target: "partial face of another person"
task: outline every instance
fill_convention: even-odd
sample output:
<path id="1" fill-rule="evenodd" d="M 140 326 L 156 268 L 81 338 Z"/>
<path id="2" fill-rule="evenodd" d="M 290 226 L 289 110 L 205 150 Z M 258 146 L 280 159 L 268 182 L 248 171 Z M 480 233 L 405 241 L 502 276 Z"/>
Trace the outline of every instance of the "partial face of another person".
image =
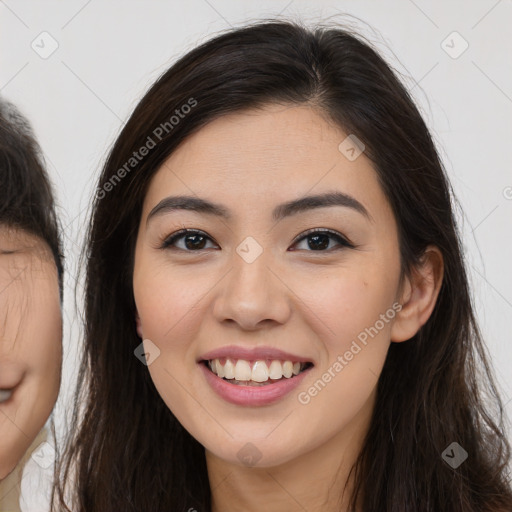
<path id="1" fill-rule="evenodd" d="M 5 478 L 14 468 L 46 422 L 56 401 L 60 383 L 62 352 L 62 322 L 57 269 L 50 248 L 42 239 L 24 231 L 0 225 L 0 479 Z"/>
<path id="2" fill-rule="evenodd" d="M 344 153 L 338 147 L 349 135 L 308 107 L 272 105 L 262 109 L 234 113 L 212 121 L 181 144 L 154 176 L 147 191 L 136 243 L 133 284 L 137 313 L 137 328 L 150 359 L 148 369 L 160 395 L 184 427 L 215 457 L 237 464 L 251 458 L 264 468 L 281 464 L 307 453 L 338 436 L 352 432 L 373 407 L 377 380 L 394 334 L 400 297 L 400 260 L 396 220 L 366 154 Z M 312 208 L 277 207 L 304 197 L 343 193 L 346 203 Z M 173 207 L 166 198 L 184 195 L 210 202 L 224 209 L 224 217 L 211 208 L 201 211 Z M 171 236 L 184 228 L 198 232 Z M 241 382 L 228 382 L 225 374 Z"/>

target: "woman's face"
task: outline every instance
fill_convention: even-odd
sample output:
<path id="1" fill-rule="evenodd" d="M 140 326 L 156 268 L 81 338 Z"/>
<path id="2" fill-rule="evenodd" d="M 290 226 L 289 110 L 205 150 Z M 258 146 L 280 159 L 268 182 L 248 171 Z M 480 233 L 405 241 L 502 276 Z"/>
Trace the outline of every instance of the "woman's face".
<path id="1" fill-rule="evenodd" d="M 51 251 L 45 242 L 31 234 L 0 225 L 0 440 L 0 479 L 4 478 L 11 472 L 44 425 L 50 414 L 58 395 L 62 354 L 61 350 L 62 326 L 57 269 Z"/>
<path id="2" fill-rule="evenodd" d="M 394 317 L 398 310 L 400 263 L 396 222 L 369 160 L 343 131 L 308 107 L 272 106 L 259 110 L 240 112 L 216 119 L 186 140 L 154 175 L 146 195 L 136 244 L 133 280 L 138 332 L 149 358 L 148 369 L 160 395 L 183 426 L 214 456 L 238 464 L 272 466 L 291 460 L 357 428 L 373 408 L 377 381 L 393 334 Z M 199 210 L 178 208 L 169 198 L 182 195 L 217 205 L 223 212 L 209 207 Z M 200 235 L 190 233 L 171 242 L 169 236 L 184 228 L 200 231 Z M 216 376 L 204 361 L 216 359 L 213 369 L 240 383 Z M 331 193 L 331 206 L 321 196 Z"/>

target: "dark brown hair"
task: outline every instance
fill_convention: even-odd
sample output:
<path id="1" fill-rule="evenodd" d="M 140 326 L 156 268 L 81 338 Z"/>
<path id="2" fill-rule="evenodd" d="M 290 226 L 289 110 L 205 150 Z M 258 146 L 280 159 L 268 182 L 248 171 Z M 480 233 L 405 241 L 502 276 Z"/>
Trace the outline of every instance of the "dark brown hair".
<path id="1" fill-rule="evenodd" d="M 51 249 L 58 272 L 61 304 L 63 297 L 63 258 L 60 222 L 57 216 L 51 181 L 46 171 L 41 150 L 28 121 L 13 104 L 0 98 L 0 223 L 9 227 L 24 230 L 44 240 Z"/>
<path id="2" fill-rule="evenodd" d="M 397 220 L 403 274 L 410 274 L 428 244 L 438 245 L 443 255 L 445 275 L 436 306 L 429 320 L 409 342 L 391 344 L 379 381 L 376 406 L 364 445 L 352 473 L 356 481 L 351 503 L 365 512 L 458 512 L 512 510 L 512 494 L 508 480 L 509 445 L 504 433 L 503 410 L 473 310 L 459 236 L 454 221 L 451 188 L 428 129 L 409 94 L 390 67 L 363 37 L 338 27 L 307 28 L 296 22 L 269 20 L 233 30 L 209 40 L 182 57 L 156 81 L 140 101 L 112 147 L 101 176 L 87 240 L 85 306 L 85 352 L 79 378 L 72 430 L 53 498 L 58 511 L 64 506 L 66 490 L 70 492 L 74 512 L 137 511 L 210 511 L 210 491 L 203 447 L 183 428 L 160 397 L 146 369 L 132 353 L 141 341 L 136 334 L 132 277 L 134 248 L 146 189 L 154 174 L 179 144 L 210 121 L 226 114 L 271 103 L 308 105 L 363 142 Z M 442 459 L 442 452 L 455 440 L 469 453 L 468 460 L 454 470 Z M 144 158 L 126 166 L 133 153 L 146 144 L 150 135 L 157 142 Z M 191 104 L 196 102 L 177 123 L 169 121 L 183 105 Z M 168 125 L 156 138 L 156 128 Z"/>

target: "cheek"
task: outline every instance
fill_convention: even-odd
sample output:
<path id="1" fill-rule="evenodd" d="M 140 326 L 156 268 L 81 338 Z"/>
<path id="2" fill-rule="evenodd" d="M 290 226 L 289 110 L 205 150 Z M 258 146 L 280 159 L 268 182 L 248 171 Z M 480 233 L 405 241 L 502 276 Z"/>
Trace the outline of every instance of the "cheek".
<path id="1" fill-rule="evenodd" d="M 26 431 L 32 430 L 35 434 L 43 426 L 50 414 L 58 397 L 61 374 L 62 354 L 62 319 L 58 292 L 53 287 L 43 290 L 40 286 L 39 293 L 34 294 L 34 300 L 31 306 L 30 320 L 23 338 L 23 354 L 20 354 L 20 359 L 24 357 L 29 369 L 27 376 L 27 391 L 24 402 L 20 406 L 20 413 L 25 411 Z"/>
<path id="2" fill-rule="evenodd" d="M 195 346 L 193 341 L 198 339 L 204 313 L 202 309 L 207 299 L 207 294 L 216 282 L 203 273 L 201 278 L 185 269 L 176 270 L 156 265 L 142 265 L 142 258 L 134 270 L 133 285 L 135 302 L 140 321 L 140 329 L 144 340 L 150 340 L 152 344 L 145 342 L 144 349 L 157 351 L 152 363 L 147 368 L 158 391 L 170 409 L 175 411 L 187 403 L 187 393 L 183 393 L 182 383 L 188 378 L 191 372 L 196 370 L 195 355 L 191 353 Z"/>
<path id="3" fill-rule="evenodd" d="M 304 420 L 304 425 L 310 425 L 313 431 L 323 432 L 326 436 L 333 435 L 344 426 L 348 425 L 368 402 L 374 398 L 374 390 L 385 361 L 390 342 L 390 330 L 396 312 L 393 307 L 399 271 L 399 267 L 390 260 L 381 266 L 374 263 L 343 269 L 337 273 L 331 272 L 329 279 L 305 282 L 302 290 L 307 298 L 308 308 L 303 310 L 303 315 L 310 308 L 309 323 L 316 332 L 312 334 L 321 341 L 324 351 L 315 379 L 309 380 L 299 391 L 299 401 L 309 413 Z"/>
<path id="4" fill-rule="evenodd" d="M 34 368 L 42 386 L 54 386 L 60 375 L 60 370 L 62 359 L 62 331 L 63 325 L 59 294 L 58 281 L 55 275 L 46 275 L 37 277 L 31 284 L 29 310 L 23 336 L 24 342 L 24 352 Z"/>
<path id="5" fill-rule="evenodd" d="M 55 296 L 55 300 L 40 307 L 41 316 L 37 315 L 32 324 L 32 328 L 38 332 L 30 337 L 32 353 L 39 359 L 36 363 L 39 381 L 41 386 L 41 394 L 44 392 L 49 403 L 53 406 L 52 402 L 58 393 L 61 373 L 62 357 L 62 318 L 60 304 Z"/>
<path id="6" fill-rule="evenodd" d="M 186 271 L 174 271 L 170 269 L 146 268 L 134 271 L 134 296 L 143 336 L 153 341 L 161 348 L 176 347 L 186 341 L 183 337 L 183 332 L 188 333 L 188 338 L 197 323 L 198 311 L 201 307 L 201 300 L 208 291 L 208 279 L 200 279 Z"/>
<path id="7" fill-rule="evenodd" d="M 391 260 L 386 262 L 382 261 L 381 265 L 375 264 L 375 259 L 368 258 L 368 264 L 363 259 L 360 265 L 352 266 L 335 271 L 331 269 L 326 277 L 301 278 L 301 285 L 296 285 L 300 296 L 308 307 L 303 310 L 303 314 L 309 316 L 311 324 L 324 341 L 331 360 L 334 356 L 349 349 L 353 340 L 358 339 L 364 343 L 365 339 L 379 339 L 388 342 L 394 313 L 392 307 L 396 293 L 399 269 Z M 378 333 L 372 328 L 377 324 Z"/>

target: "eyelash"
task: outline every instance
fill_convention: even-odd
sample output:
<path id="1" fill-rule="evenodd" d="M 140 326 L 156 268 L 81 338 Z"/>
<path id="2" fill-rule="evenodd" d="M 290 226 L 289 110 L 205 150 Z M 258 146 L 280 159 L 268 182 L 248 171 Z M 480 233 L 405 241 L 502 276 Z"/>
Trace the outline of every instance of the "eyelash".
<path id="1" fill-rule="evenodd" d="M 347 240 L 344 236 L 337 232 L 329 229 L 323 229 L 313 228 L 299 235 L 293 242 L 294 245 L 310 236 L 317 234 L 326 234 L 337 241 L 341 247 L 333 250 L 339 250 L 342 248 L 356 248 L 353 244 Z M 195 234 L 203 236 L 213 241 L 207 234 L 202 231 L 194 229 L 182 229 L 167 237 L 162 243 L 160 247 L 162 249 L 166 249 L 179 250 L 185 252 L 200 252 L 207 249 L 200 249 L 196 251 L 184 249 L 179 249 L 171 245 L 181 238 L 182 238 L 186 235 Z M 331 249 L 314 251 L 312 250 L 308 250 L 305 252 L 330 252 L 334 249 Z"/>

